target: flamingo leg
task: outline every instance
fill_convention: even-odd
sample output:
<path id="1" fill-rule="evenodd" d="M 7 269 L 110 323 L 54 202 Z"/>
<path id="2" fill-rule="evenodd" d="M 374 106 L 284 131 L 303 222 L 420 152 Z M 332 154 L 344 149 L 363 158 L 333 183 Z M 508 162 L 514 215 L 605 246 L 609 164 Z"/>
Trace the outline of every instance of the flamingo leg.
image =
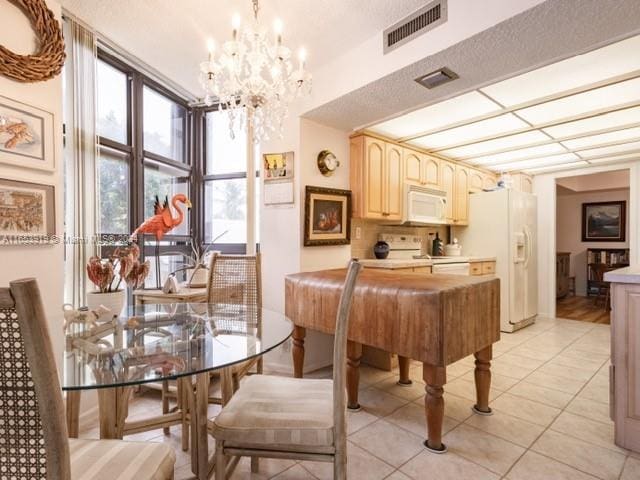
<path id="1" fill-rule="evenodd" d="M 160 269 L 159 250 L 160 252 L 159 246 L 159 242 L 160 241 L 156 240 L 155 252 L 156 270 L 156 288 L 158 289 L 162 288 L 161 283 L 160 285 L 161 280 Z"/>

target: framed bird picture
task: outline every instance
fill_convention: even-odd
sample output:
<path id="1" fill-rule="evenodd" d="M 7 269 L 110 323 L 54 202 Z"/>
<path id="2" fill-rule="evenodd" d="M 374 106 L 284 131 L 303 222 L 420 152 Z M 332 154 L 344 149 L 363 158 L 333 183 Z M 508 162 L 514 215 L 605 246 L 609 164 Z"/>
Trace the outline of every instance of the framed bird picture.
<path id="1" fill-rule="evenodd" d="M 53 114 L 25 104 L 0 96 L 0 163 L 41 170 L 53 171 L 55 166 L 54 129 Z"/>
<path id="2" fill-rule="evenodd" d="M 305 221 L 304 246 L 346 245 L 350 244 L 351 216 L 351 191 L 311 186 L 306 186 L 305 195 Z"/>

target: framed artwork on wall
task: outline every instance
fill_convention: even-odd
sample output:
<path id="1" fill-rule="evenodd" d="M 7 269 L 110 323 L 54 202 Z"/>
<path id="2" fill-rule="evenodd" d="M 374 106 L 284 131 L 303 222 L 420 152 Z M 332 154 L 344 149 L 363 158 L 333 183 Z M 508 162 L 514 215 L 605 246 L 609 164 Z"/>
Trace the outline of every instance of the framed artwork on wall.
<path id="1" fill-rule="evenodd" d="M 611 201 L 609 202 L 587 203 L 582 203 L 582 242 L 626 242 L 626 201 Z"/>
<path id="2" fill-rule="evenodd" d="M 310 186 L 306 186 L 305 193 L 305 219 L 304 246 L 345 245 L 350 244 L 351 217 L 351 191 Z"/>
<path id="3" fill-rule="evenodd" d="M 54 186 L 4 179 L 0 179 L 0 244 L 35 243 L 48 243 L 55 234 L 55 204 Z"/>
<path id="4" fill-rule="evenodd" d="M 41 170 L 53 171 L 55 166 L 54 131 L 53 114 L 31 106 L 0 96 L 0 163 Z"/>

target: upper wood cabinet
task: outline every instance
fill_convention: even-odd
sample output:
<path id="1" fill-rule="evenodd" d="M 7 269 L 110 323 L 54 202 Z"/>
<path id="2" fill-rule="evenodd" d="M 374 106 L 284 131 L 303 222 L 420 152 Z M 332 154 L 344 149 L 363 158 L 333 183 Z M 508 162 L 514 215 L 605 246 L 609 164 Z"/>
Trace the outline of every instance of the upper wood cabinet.
<path id="1" fill-rule="evenodd" d="M 512 188 L 528 193 L 533 193 L 532 182 L 532 177 L 524 173 L 520 172 L 518 173 L 511 174 Z"/>
<path id="2" fill-rule="evenodd" d="M 402 148 L 371 137 L 359 136 L 351 139 L 351 186 L 353 193 L 353 216 L 360 218 L 395 220 L 401 219 L 403 204 L 403 185 L 404 173 Z"/>
<path id="3" fill-rule="evenodd" d="M 495 175 L 487 173 L 483 173 L 483 188 L 488 189 L 494 188 L 497 184 L 497 178 Z"/>
<path id="4" fill-rule="evenodd" d="M 479 192 L 483 190 L 484 186 L 484 173 L 474 169 L 469 169 L 469 192 Z"/>
<path id="5" fill-rule="evenodd" d="M 446 219 L 448 223 L 454 223 L 455 215 L 454 205 L 455 201 L 455 183 L 456 178 L 455 169 L 455 165 L 449 162 L 441 161 L 440 165 L 441 171 L 441 178 L 440 189 L 446 192 Z"/>
<path id="6" fill-rule="evenodd" d="M 454 214 L 454 223 L 457 225 L 468 225 L 469 194 L 470 180 L 470 173 L 468 168 L 460 165 L 456 165 L 455 170 L 455 191 Z"/>
<path id="7" fill-rule="evenodd" d="M 429 156 L 425 154 L 404 147 L 403 151 L 405 174 L 405 182 L 410 184 L 435 188 L 439 187 L 440 181 L 440 163 L 438 159 Z"/>

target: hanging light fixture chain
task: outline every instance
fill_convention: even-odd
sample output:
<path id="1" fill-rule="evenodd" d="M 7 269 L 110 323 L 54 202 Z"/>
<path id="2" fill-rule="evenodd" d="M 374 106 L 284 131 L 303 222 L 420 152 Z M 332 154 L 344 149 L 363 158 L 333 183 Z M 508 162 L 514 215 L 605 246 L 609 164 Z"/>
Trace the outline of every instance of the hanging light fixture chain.
<path id="1" fill-rule="evenodd" d="M 253 5 L 254 17 L 257 23 L 259 8 L 259 0 L 252 0 Z"/>

